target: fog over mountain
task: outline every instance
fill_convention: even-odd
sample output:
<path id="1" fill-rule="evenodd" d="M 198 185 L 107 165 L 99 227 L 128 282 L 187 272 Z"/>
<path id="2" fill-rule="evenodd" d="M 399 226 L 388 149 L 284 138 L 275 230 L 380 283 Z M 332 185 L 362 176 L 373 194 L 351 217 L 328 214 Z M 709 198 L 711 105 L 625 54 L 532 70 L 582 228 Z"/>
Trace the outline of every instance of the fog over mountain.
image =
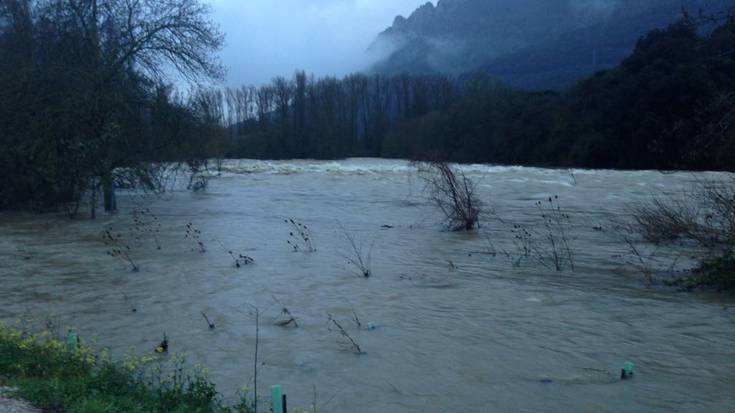
<path id="1" fill-rule="evenodd" d="M 489 71 L 515 86 L 530 88 L 562 87 L 593 71 L 615 65 L 630 53 L 638 37 L 653 28 L 665 26 L 681 15 L 683 9 L 695 15 L 701 10 L 717 10 L 734 2 L 723 0 L 439 0 L 436 5 L 430 2 L 418 8 L 407 18 L 400 16 L 395 18 L 393 25 L 380 34 L 372 45 L 370 50 L 386 53 L 386 57 L 372 67 L 375 72 L 393 74 L 402 72 L 421 73 L 434 73 L 439 72 L 460 74 L 476 70 Z"/>
<path id="2" fill-rule="evenodd" d="M 220 56 L 229 70 L 228 85 L 262 84 L 277 76 L 291 76 L 295 70 L 304 70 L 317 76 L 345 74 L 360 71 L 394 74 L 403 72 L 460 74 L 476 70 L 489 71 L 513 85 L 529 88 L 562 87 L 595 70 L 613 66 L 629 53 L 639 36 L 654 27 L 664 26 L 680 15 L 683 6 L 695 14 L 699 8 L 714 9 L 733 0 L 441 0 L 433 3 L 420 0 L 210 0 L 215 19 L 227 35 L 227 46 Z"/>
<path id="3" fill-rule="evenodd" d="M 229 67 L 228 84 L 232 85 L 265 83 L 275 76 L 291 76 L 297 68 L 318 75 L 340 75 L 367 68 L 375 61 L 376 55 L 365 52 L 377 34 L 387 26 L 396 14 L 408 14 L 425 0 L 210 0 L 215 19 L 227 36 L 227 45 L 221 56 L 224 64 Z"/>

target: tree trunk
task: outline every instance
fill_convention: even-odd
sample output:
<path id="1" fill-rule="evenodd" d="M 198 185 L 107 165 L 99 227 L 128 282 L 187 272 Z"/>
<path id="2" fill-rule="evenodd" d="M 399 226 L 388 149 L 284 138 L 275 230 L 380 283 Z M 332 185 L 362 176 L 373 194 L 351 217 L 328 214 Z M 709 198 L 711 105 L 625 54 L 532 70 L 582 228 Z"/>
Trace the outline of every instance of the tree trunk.
<path id="1" fill-rule="evenodd" d="M 104 203 L 104 207 L 106 212 L 113 212 L 117 210 L 115 189 L 115 185 L 111 175 L 109 173 L 102 176 L 101 180 L 101 184 L 103 189 Z"/>
<path id="2" fill-rule="evenodd" d="M 97 194 L 97 190 L 96 179 L 93 179 L 92 182 L 91 204 L 91 212 L 90 210 L 91 219 L 94 220 L 96 219 Z"/>

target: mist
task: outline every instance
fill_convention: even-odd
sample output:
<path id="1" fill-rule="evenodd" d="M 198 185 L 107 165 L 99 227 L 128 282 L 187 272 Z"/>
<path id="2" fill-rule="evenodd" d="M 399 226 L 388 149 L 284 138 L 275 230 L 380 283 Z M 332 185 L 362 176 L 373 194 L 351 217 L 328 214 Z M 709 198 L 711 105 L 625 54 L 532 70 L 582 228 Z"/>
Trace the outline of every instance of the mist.
<path id="1" fill-rule="evenodd" d="M 608 15 L 613 12 L 618 5 L 618 0 L 570 0 L 570 3 L 572 10 L 578 13 L 593 15 Z"/>
<path id="2" fill-rule="evenodd" d="M 227 84 L 234 86 L 244 84 L 261 84 L 269 81 L 276 76 L 290 76 L 297 68 L 316 75 L 341 75 L 366 68 L 381 56 L 365 53 L 376 35 L 390 25 L 397 14 L 408 15 L 426 0 L 212 0 L 213 17 L 227 37 L 227 44 L 221 55 L 222 62 L 229 68 Z"/>

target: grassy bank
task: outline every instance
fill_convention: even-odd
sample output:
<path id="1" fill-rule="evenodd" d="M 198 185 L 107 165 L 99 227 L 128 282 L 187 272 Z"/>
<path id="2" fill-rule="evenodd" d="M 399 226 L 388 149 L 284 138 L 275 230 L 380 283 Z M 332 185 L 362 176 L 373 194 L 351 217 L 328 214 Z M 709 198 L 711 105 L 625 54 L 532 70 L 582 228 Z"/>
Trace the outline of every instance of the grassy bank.
<path id="1" fill-rule="evenodd" d="M 18 389 L 17 396 L 48 412 L 98 413 L 103 412 L 186 412 L 210 413 L 237 412 L 247 413 L 252 412 L 251 405 L 244 398 L 236 405 L 226 405 L 203 369 L 186 369 L 184 357 L 178 355 L 146 356 L 141 358 L 129 357 L 117 362 L 105 351 L 99 352 L 82 345 L 71 345 L 51 337 L 48 333 L 34 334 L 0 325 L 0 386 L 11 386 Z"/>

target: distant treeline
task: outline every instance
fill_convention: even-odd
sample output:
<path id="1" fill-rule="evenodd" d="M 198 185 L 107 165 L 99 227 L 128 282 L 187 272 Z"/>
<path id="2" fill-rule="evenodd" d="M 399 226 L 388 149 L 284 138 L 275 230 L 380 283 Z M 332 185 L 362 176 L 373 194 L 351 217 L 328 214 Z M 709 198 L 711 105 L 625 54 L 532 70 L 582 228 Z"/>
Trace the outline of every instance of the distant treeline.
<path id="1" fill-rule="evenodd" d="M 222 107 L 222 125 L 229 125 L 230 143 L 226 154 L 231 157 L 276 158 L 337 158 L 349 156 L 370 156 L 412 158 L 441 158 L 455 161 L 607 168 L 700 169 L 735 169 L 735 20 L 731 17 L 717 20 L 714 30 L 703 30 L 704 23 L 712 28 L 713 22 L 685 17 L 668 28 L 653 31 L 640 39 L 632 55 L 616 68 L 599 72 L 563 93 L 553 91 L 525 92 L 505 86 L 487 74 L 468 75 L 458 79 L 437 75 L 368 76 L 357 74 L 340 79 L 329 77 L 316 80 L 298 71 L 293 79 L 277 78 L 269 85 L 209 92 Z"/>
<path id="2" fill-rule="evenodd" d="M 616 68 L 598 73 L 565 92 L 544 91 L 532 93 L 511 89 L 485 73 L 456 78 L 437 75 L 372 76 L 356 74 L 340 79 L 329 77 L 316 79 L 298 71 L 292 79 L 276 78 L 270 85 L 232 89 L 195 88 L 184 94 L 174 92 L 163 75 L 174 69 L 187 80 L 221 80 L 224 72 L 214 58 L 224 39 L 208 18 L 208 8 L 199 0 L 0 0 L 0 209 L 15 207 L 45 210 L 66 206 L 73 216 L 83 199 L 102 200 L 108 208 L 114 185 L 159 190 L 162 173 L 174 162 L 195 173 L 207 168 L 209 160 L 227 157 L 332 159 L 353 156 L 367 156 L 560 166 L 677 169 L 735 169 L 735 21 L 732 17 L 703 21 L 686 17 L 666 29 L 653 31 L 640 40 L 633 54 Z"/>

